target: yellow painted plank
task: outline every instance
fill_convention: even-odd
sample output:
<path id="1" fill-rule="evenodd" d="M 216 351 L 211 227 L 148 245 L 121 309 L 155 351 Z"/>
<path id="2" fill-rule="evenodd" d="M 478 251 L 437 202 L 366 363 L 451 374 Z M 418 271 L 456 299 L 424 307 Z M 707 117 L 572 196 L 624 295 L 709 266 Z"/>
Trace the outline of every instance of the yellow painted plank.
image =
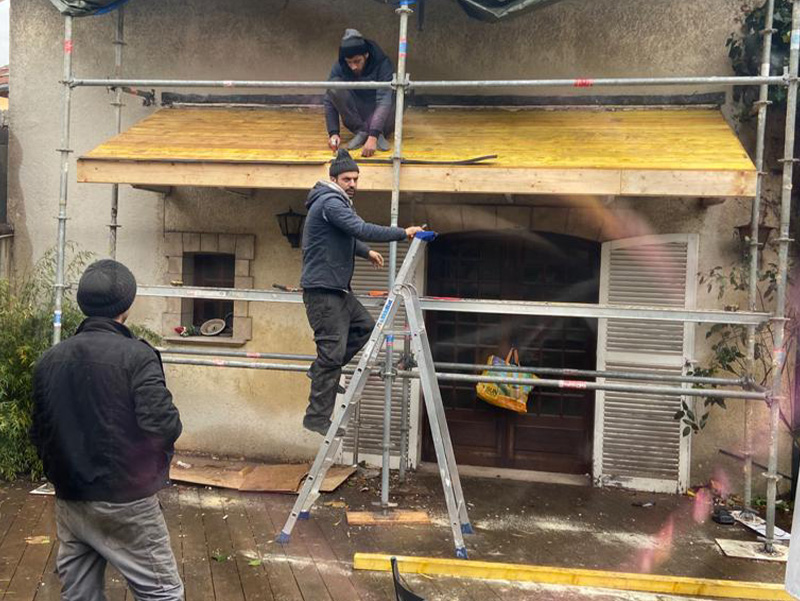
<path id="1" fill-rule="evenodd" d="M 552 584 L 692 596 L 779 601 L 793 601 L 781 584 L 723 580 L 577 569 L 437 558 L 396 556 L 400 573 L 407 573 L 481 579 L 535 582 L 545 584 Z M 390 555 L 381 554 L 355 553 L 354 558 L 354 569 L 380 571 L 391 571 Z"/>
<path id="2" fill-rule="evenodd" d="M 407 158 L 440 161 L 456 161 L 487 154 L 498 154 L 492 164 L 500 168 L 713 171 L 754 171 L 754 167 L 735 135 L 718 111 L 705 109 L 604 111 L 600 110 L 409 109 L 406 114 L 403 155 Z M 162 109 L 88 153 L 87 158 L 123 161 L 178 161 L 320 163 L 330 160 L 323 116 L 318 109 L 232 108 L 174 108 Z M 389 152 L 377 154 L 388 158 Z"/>

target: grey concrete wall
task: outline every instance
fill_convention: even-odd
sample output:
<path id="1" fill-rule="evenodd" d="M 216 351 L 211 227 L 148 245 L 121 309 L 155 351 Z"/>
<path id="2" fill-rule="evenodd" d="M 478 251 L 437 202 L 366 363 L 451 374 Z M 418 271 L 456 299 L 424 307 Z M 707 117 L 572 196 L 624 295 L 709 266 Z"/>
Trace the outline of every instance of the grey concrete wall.
<path id="1" fill-rule="evenodd" d="M 724 40 L 737 28 L 742 8 L 757 1 L 695 0 L 569 0 L 505 23 L 490 26 L 470 19 L 452 1 L 429 2 L 424 32 L 411 25 L 408 69 L 415 78 L 467 79 L 472 78 L 705 75 L 730 73 Z M 368 0 L 314 0 L 217 2 L 213 0 L 162 0 L 156 9 L 145 0 L 132 0 L 126 9 L 125 76 L 136 77 L 232 79 L 320 79 L 326 77 L 344 27 L 356 27 L 395 55 L 397 20 L 386 5 Z M 16 2 L 12 8 L 12 48 L 10 217 L 17 231 L 14 252 L 18 269 L 24 270 L 55 243 L 58 188 L 61 75 L 63 20 L 47 2 Z M 256 235 L 254 286 L 267 289 L 274 282 L 297 284 L 301 255 L 280 237 L 273 214 L 302 206 L 304 193 L 263 191 L 249 200 L 218 190 L 181 189 L 168 197 L 122 187 L 118 258 L 130 265 L 142 283 L 163 283 L 167 269 L 163 240 L 164 231 L 197 231 Z M 179 445 L 187 449 L 287 459 L 308 458 L 319 440 L 303 434 L 299 423 L 309 383 L 300 375 L 170 366 L 167 374 L 187 427 Z M 732 226 L 747 219 L 746 203 L 735 201 L 700 211 L 693 200 L 619 199 L 607 207 L 598 199 L 522 199 L 518 202 L 539 207 L 442 208 L 417 198 L 414 218 L 445 229 L 533 227 L 545 231 L 562 231 L 597 239 L 652 233 L 694 232 L 701 233 L 701 270 L 733 261 Z M 71 163 L 68 238 L 101 257 L 107 253 L 109 186 L 75 184 L 74 159 Z M 311 353 L 313 346 L 302 308 L 251 304 L 253 339 L 247 348 Z M 112 96 L 103 89 L 75 90 L 72 147 L 76 158 L 113 134 Z M 107 76 L 113 72 L 113 15 L 75 21 L 75 71 L 80 76 Z M 719 462 L 715 447 L 736 448 L 741 419 L 738 408 L 716 413 L 708 432 L 695 439 L 694 481 L 704 479 Z M 159 329 L 166 303 L 160 299 L 139 299 L 132 320 Z M 360 196 L 357 207 L 366 217 L 386 222 L 388 218 L 388 194 Z M 154 111 L 127 97 L 124 118 L 126 127 Z M 402 221 L 411 221 L 411 204 L 404 198 Z M 716 301 L 701 295 L 702 306 L 716 306 Z M 724 463 L 732 474 L 738 467 Z"/>

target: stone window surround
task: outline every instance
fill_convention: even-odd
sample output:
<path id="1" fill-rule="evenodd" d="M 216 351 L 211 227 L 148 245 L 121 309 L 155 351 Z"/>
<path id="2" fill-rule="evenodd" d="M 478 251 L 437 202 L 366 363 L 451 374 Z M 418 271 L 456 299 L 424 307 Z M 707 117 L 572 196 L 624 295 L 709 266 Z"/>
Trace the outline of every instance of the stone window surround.
<path id="1" fill-rule="evenodd" d="M 170 284 L 174 281 L 183 281 L 185 274 L 185 256 L 190 253 L 216 253 L 233 254 L 235 258 L 234 288 L 253 289 L 254 283 L 252 264 L 254 258 L 255 234 L 229 234 L 202 232 L 165 232 L 165 253 L 167 260 L 166 284 Z M 202 336 L 182 337 L 175 334 L 174 327 L 184 324 L 192 312 L 192 299 L 166 298 L 167 307 L 162 316 L 162 335 L 171 343 L 198 344 L 228 346 L 240 346 L 252 339 L 252 318 L 249 314 L 249 301 L 234 301 L 233 333 L 231 338 L 207 337 Z"/>

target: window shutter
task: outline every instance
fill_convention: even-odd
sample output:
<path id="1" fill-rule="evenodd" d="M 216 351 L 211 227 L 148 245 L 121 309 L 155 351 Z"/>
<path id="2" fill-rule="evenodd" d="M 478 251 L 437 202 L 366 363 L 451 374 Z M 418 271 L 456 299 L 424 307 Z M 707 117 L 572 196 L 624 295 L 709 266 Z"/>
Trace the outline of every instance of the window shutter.
<path id="1" fill-rule="evenodd" d="M 383 432 L 384 385 L 382 377 L 374 375 L 369 378 L 361 399 L 359 441 L 359 459 L 375 465 L 380 465 L 382 456 Z M 382 254 L 387 265 L 382 269 L 375 269 L 369 261 L 357 258 L 351 287 L 355 294 L 366 294 L 371 291 L 387 291 L 389 252 L 389 243 L 369 243 L 370 248 Z M 391 465 L 394 469 L 399 465 L 402 409 L 402 381 L 394 380 L 392 391 Z M 344 443 L 345 461 L 352 458 L 354 435 L 354 421 L 348 430 Z M 406 255 L 409 245 L 401 242 L 397 246 L 397 262 L 398 270 Z M 402 306 L 398 312 L 393 329 L 403 329 L 405 325 L 405 314 Z M 416 424 L 411 424 L 415 417 L 409 409 L 409 427 L 411 440 L 415 440 Z M 394 357 L 403 352 L 403 339 L 395 340 Z M 385 359 L 385 352 L 381 349 L 376 365 L 383 366 Z M 376 320 L 381 308 L 368 308 Z M 409 455 L 413 457 L 417 452 L 409 444 Z M 415 396 L 412 392 L 404 402 L 408 403 Z M 354 361 L 358 360 L 359 354 Z"/>
<path id="2" fill-rule="evenodd" d="M 680 407 L 681 396 L 597 391 L 593 476 L 599 485 L 614 485 L 657 492 L 684 492 L 688 486 L 690 438 L 681 436 L 681 423 L 673 418 Z M 600 302 L 604 304 L 691 308 L 695 307 L 698 237 L 694 234 L 674 234 L 642 237 L 606 242 L 602 249 Z M 598 370 L 683 374 L 692 356 L 695 323 L 600 319 L 599 324 L 598 351 Z M 652 384 L 652 382 L 607 380 L 616 383 Z"/>

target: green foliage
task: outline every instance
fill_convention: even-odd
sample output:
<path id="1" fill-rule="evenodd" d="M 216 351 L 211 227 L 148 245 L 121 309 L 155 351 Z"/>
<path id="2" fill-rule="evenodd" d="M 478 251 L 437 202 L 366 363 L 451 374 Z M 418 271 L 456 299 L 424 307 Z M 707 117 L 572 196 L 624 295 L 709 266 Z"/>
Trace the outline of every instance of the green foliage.
<path id="1" fill-rule="evenodd" d="M 746 357 L 748 342 L 747 326 L 735 324 L 713 324 L 706 333 L 706 340 L 710 343 L 711 359 L 707 365 L 695 367 L 689 374 L 700 377 L 745 377 L 747 373 Z M 705 274 L 701 274 L 699 281 L 709 294 L 715 293 L 718 301 L 729 295 L 742 299 L 746 304 L 749 291 L 749 257 L 745 256 L 743 261 L 725 270 L 720 266 L 715 267 Z M 772 321 L 755 327 L 754 364 L 753 380 L 761 386 L 767 386 L 773 376 L 772 350 L 775 342 Z M 674 418 L 683 424 L 682 435 L 686 436 L 693 432 L 698 433 L 706 426 L 711 411 L 715 406 L 726 410 L 725 399 L 706 397 L 703 401 L 703 413 L 696 413 L 690 410 L 685 400 Z M 771 312 L 776 299 L 777 285 L 777 265 L 769 262 L 766 267 L 757 271 L 756 307 L 759 312 Z M 784 347 L 787 355 L 793 352 L 797 340 L 798 326 L 795 319 L 790 319 L 786 326 Z M 705 386 L 695 384 L 694 388 L 705 388 Z M 734 310 L 739 307 L 725 307 Z M 718 388 L 713 385 L 709 388 Z"/>
<path id="2" fill-rule="evenodd" d="M 6 280 L 0 280 L 0 478 L 11 479 L 23 474 L 35 478 L 41 475 L 42 468 L 28 435 L 31 423 L 33 366 L 43 352 L 49 348 L 52 338 L 52 294 L 56 265 L 55 252 L 48 252 L 37 264 L 31 273 L 14 287 Z M 66 337 L 74 333 L 83 317 L 72 294 L 65 294 L 62 307 L 62 336 Z M 75 281 L 91 256 L 86 253 L 75 253 L 67 271 L 66 281 Z"/>
<path id="3" fill-rule="evenodd" d="M 741 76 L 756 76 L 760 74 L 761 52 L 763 41 L 761 33 L 765 29 L 766 13 L 766 2 L 745 15 L 741 31 L 731 35 L 727 41 L 728 53 L 734 72 Z M 790 0 L 776 0 L 773 26 L 777 31 L 773 34 L 770 67 L 771 75 L 781 75 L 785 66 L 788 66 L 792 4 Z M 753 85 L 734 89 L 734 98 L 743 104 L 743 117 L 751 115 L 754 102 L 758 99 L 759 89 Z M 770 86 L 770 100 L 777 106 L 784 106 L 786 99 L 786 88 L 782 86 Z"/>
<path id="4" fill-rule="evenodd" d="M 13 286 L 6 280 L 0 280 L 0 478 L 10 480 L 25 474 L 34 479 L 41 476 L 43 469 L 29 438 L 32 408 L 32 385 L 33 367 L 40 356 L 50 347 L 52 340 L 52 300 L 56 266 L 56 254 L 51 250 L 39 261 L 30 274 Z M 84 317 L 75 301 L 73 289 L 65 292 L 62 305 L 62 340 L 74 334 Z M 65 274 L 65 282 L 77 282 L 84 268 L 93 257 L 89 252 L 77 252 L 71 245 L 67 251 L 71 258 Z M 155 333 L 140 326 L 130 325 L 132 332 L 154 344 L 160 343 L 160 339 Z"/>

